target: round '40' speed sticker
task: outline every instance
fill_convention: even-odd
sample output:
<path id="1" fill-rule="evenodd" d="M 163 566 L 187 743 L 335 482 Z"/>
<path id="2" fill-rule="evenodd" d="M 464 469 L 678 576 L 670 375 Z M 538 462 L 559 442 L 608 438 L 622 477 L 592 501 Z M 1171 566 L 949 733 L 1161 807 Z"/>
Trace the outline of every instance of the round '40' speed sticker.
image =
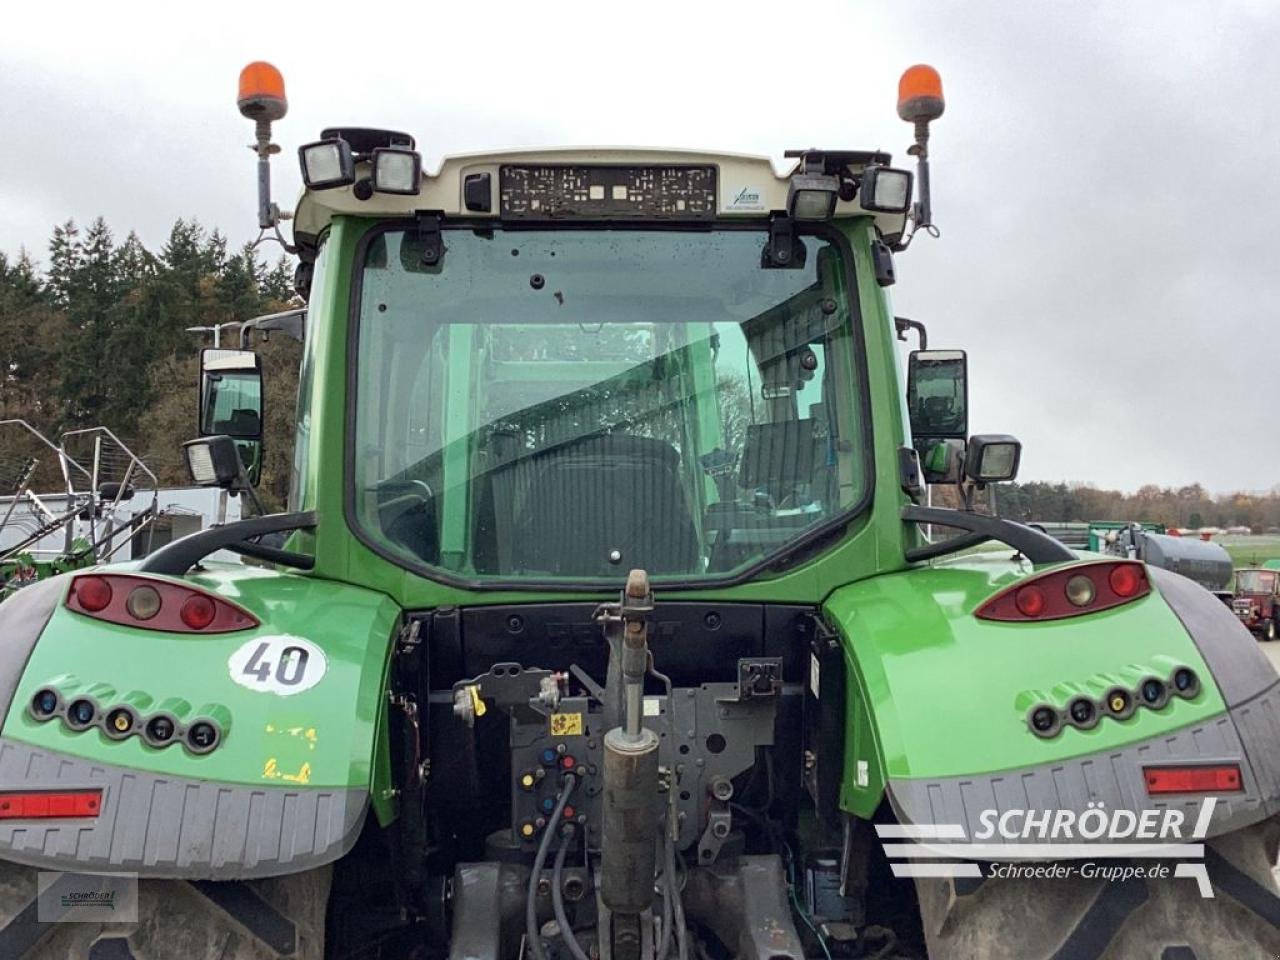
<path id="1" fill-rule="evenodd" d="M 246 642 L 231 655 L 228 662 L 230 677 L 234 682 L 251 690 L 285 696 L 296 694 L 314 687 L 323 677 L 327 669 L 326 657 L 319 647 L 305 638 L 287 635 L 259 637 Z"/>

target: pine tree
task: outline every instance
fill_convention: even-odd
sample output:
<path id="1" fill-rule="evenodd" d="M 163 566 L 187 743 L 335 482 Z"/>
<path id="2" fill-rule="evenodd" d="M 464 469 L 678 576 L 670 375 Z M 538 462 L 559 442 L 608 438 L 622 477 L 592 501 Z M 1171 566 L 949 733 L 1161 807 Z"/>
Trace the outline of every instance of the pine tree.
<path id="1" fill-rule="evenodd" d="M 50 261 L 46 282 L 54 304 L 65 308 L 69 303 L 76 276 L 80 268 L 83 257 L 82 247 L 79 238 L 79 231 L 73 220 L 69 220 L 55 228 L 49 245 Z"/>
<path id="2" fill-rule="evenodd" d="M 266 273 L 261 282 L 261 292 L 266 299 L 281 304 L 291 303 L 295 297 L 294 278 L 295 268 L 287 256 L 282 254 L 278 259 L 275 265 Z"/>

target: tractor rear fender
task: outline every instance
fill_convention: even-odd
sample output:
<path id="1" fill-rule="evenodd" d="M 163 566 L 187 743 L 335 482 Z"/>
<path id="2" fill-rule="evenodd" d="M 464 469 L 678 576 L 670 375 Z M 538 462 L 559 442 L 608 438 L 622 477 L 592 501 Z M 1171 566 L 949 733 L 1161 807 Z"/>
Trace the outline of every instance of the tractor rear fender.
<path id="1" fill-rule="evenodd" d="M 899 819 L 924 823 L 971 822 L 977 808 L 1085 808 L 1090 801 L 1132 809 L 1148 800 L 1141 766 L 1154 760 L 1239 762 L 1243 789 L 1218 803 L 1211 835 L 1280 813 L 1280 679 L 1247 633 L 1211 594 L 1186 579 L 1151 568 L 1152 594 L 1110 610 L 1047 622 L 1003 623 L 976 619 L 974 612 L 988 597 L 1038 570 L 997 553 L 960 559 L 864 580 L 833 591 L 824 605 L 825 616 L 840 634 L 847 670 L 847 721 L 841 806 L 854 815 L 869 818 L 887 794 Z M 1118 686 L 1134 692 L 1148 675 L 1168 679 L 1178 667 L 1189 667 L 1202 681 L 1194 697 L 1171 696 L 1160 708 L 1139 707 L 1123 720 L 1105 714 L 1106 691 Z M 1052 737 L 1037 736 L 1028 721 L 1032 709 L 1042 702 L 1062 711 L 1078 696 L 1099 704 L 1099 720 L 1083 729 L 1068 723 Z M 1199 809 L 1199 796 L 1185 799 L 1187 810 Z"/>
<path id="2" fill-rule="evenodd" d="M 0 607 L 0 783 L 5 791 L 102 792 L 96 814 L 69 818 L 21 819 L 0 815 L 0 858 L 54 869 L 125 870 L 158 877 L 243 878 L 293 873 L 339 858 L 355 843 L 371 801 L 383 822 L 393 818 L 387 750 L 385 680 L 400 608 L 385 595 L 355 586 L 243 565 L 211 565 L 184 578 L 140 575 L 126 567 L 99 568 L 98 572 L 183 584 L 220 596 L 250 613 L 259 625 L 223 633 L 167 632 L 105 622 L 69 608 L 65 599 L 76 573 L 25 588 Z M 192 748 L 189 733 L 201 720 L 215 724 L 219 736 L 213 749 Z M 167 716 L 177 733 L 163 745 L 148 734 L 148 721 Z M 56 690 L 59 706 L 52 716 L 39 716 L 32 706 L 38 692 Z M 77 700 L 91 701 L 93 722 L 81 730 L 69 714 Z M 122 707 L 131 724 L 121 731 L 114 722 Z M 130 590 L 134 581 L 117 581 L 117 589 Z"/>

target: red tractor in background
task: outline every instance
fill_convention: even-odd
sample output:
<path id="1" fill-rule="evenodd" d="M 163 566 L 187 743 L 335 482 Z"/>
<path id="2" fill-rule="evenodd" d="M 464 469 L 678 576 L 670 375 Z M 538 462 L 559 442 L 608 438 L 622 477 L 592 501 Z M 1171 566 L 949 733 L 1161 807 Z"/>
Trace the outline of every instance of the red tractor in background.
<path id="1" fill-rule="evenodd" d="M 1233 611 L 1245 626 L 1263 640 L 1274 641 L 1280 633 L 1280 570 L 1253 568 L 1237 570 L 1232 604 Z"/>

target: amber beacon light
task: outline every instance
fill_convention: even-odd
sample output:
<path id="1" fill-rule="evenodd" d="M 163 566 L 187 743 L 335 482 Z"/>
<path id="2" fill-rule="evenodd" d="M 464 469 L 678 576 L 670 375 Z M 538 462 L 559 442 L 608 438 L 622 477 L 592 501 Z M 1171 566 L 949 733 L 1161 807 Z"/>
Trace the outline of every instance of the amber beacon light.
<path id="1" fill-rule="evenodd" d="M 917 64 L 904 71 L 899 82 L 897 110 L 901 119 L 914 125 L 915 143 L 907 152 L 917 158 L 917 176 L 918 198 L 912 209 L 914 229 L 924 229 L 936 236 L 932 220 L 928 157 L 929 123 L 942 116 L 945 106 L 940 75 L 934 67 L 924 64 Z"/>
<path id="2" fill-rule="evenodd" d="M 283 77 L 276 67 L 264 60 L 250 63 L 241 70 L 238 84 L 237 105 L 242 115 L 255 122 L 256 143 L 253 148 L 258 158 L 258 216 L 260 230 L 275 229 L 281 218 L 281 213 L 271 200 L 269 162 L 271 155 L 279 150 L 271 142 L 271 124 L 287 114 L 287 102 Z"/>
<path id="3" fill-rule="evenodd" d="M 913 123 L 926 123 L 939 118 L 943 114 L 945 106 L 940 75 L 932 66 L 920 64 L 908 68 L 900 77 L 897 108 L 900 119 Z"/>
<path id="4" fill-rule="evenodd" d="M 283 118 L 287 112 L 287 102 L 282 74 L 276 67 L 266 61 L 255 61 L 245 66 L 240 73 L 239 78 L 237 104 L 242 114 L 249 119 L 271 122 Z"/>

